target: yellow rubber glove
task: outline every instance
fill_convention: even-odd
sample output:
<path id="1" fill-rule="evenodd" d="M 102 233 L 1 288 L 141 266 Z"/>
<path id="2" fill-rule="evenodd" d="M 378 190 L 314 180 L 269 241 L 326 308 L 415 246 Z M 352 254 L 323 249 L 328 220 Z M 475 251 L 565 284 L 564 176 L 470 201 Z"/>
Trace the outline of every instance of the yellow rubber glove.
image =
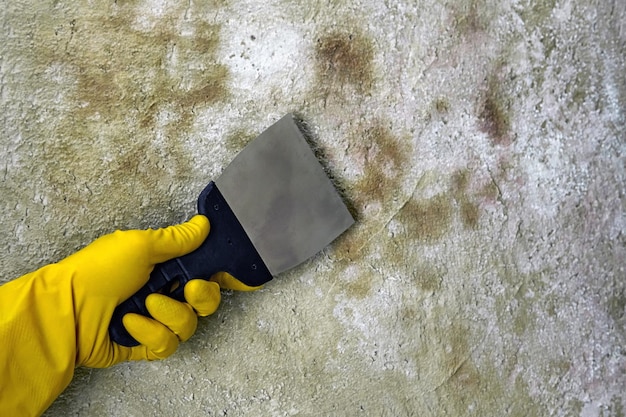
<path id="1" fill-rule="evenodd" d="M 0 416 L 39 416 L 69 384 L 76 366 L 107 367 L 126 360 L 161 359 L 171 355 L 176 349 L 180 341 L 185 341 L 194 333 L 197 325 L 197 315 L 204 316 L 214 313 L 220 302 L 220 287 L 238 290 L 254 290 L 225 273 L 216 274 L 211 281 L 191 280 L 186 284 L 184 292 L 187 303 L 180 302 L 160 294 L 152 294 L 146 300 L 146 306 L 154 319 L 135 314 L 127 314 L 122 321 L 131 335 L 142 344 L 128 348 L 112 342 L 108 334 L 108 326 L 115 307 L 133 294 L 147 282 L 155 264 L 189 253 L 203 242 L 209 231 L 209 223 L 206 217 L 198 215 L 186 223 L 161 229 L 119 231 L 102 237 L 78 252 L 55 264 L 51 264 L 8 283 L 0 287 Z"/>

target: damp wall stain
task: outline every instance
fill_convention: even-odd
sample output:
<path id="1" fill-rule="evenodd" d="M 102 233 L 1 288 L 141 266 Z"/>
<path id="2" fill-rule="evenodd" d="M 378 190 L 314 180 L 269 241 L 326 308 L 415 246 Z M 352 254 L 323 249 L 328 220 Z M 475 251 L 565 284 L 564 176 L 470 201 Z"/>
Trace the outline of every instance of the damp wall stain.
<path id="1" fill-rule="evenodd" d="M 366 20 L 360 29 L 350 28 L 345 15 L 323 16 L 342 8 L 341 2 L 313 2 L 321 13 L 297 20 L 312 23 L 302 29 L 311 45 L 310 61 L 297 63 L 310 71 L 312 86 L 287 104 L 302 103 L 306 111 L 326 120 L 345 118 L 341 125 L 348 134 L 331 145 L 357 174 L 341 182 L 360 222 L 338 243 L 293 275 L 258 293 L 225 300 L 213 327 L 205 323 L 199 334 L 168 362 L 124 367 L 97 374 L 89 387 L 88 380 L 57 414 L 87 413 L 110 414 L 112 409 L 143 410 L 142 406 L 156 406 L 163 413 L 173 409 L 156 396 L 151 397 L 148 383 L 118 392 L 116 382 L 132 383 L 131 372 L 167 387 L 174 380 L 186 380 L 186 392 L 196 395 L 177 404 L 188 414 L 214 412 L 220 404 L 222 414 L 307 413 L 306 404 L 319 405 L 318 414 L 359 413 L 409 415 L 416 412 L 449 415 L 545 415 L 556 410 L 576 416 L 588 405 L 574 398 L 559 398 L 567 384 L 576 383 L 575 375 L 545 389 L 536 385 L 543 377 L 571 373 L 569 360 L 544 361 L 536 354 L 542 326 L 563 316 L 564 299 L 555 293 L 534 299 L 531 294 L 547 292 L 533 276 L 509 272 L 516 262 L 509 250 L 522 257 L 517 239 L 503 240 L 484 206 L 501 203 L 500 185 L 520 174 L 514 162 L 497 161 L 492 182 L 475 167 L 461 168 L 469 161 L 448 155 L 442 145 L 438 172 L 421 172 L 421 145 L 432 140 L 445 144 L 451 131 L 481 131 L 490 146 L 480 157 L 489 162 L 512 149 L 513 123 L 523 121 L 512 110 L 525 104 L 497 68 L 472 87 L 478 92 L 474 112 L 462 113 L 458 93 L 460 73 L 483 73 L 468 62 L 485 56 L 456 60 L 449 86 L 414 84 L 426 92 L 426 104 L 407 105 L 406 90 L 395 92 L 375 65 L 377 56 L 393 70 L 408 74 L 413 68 L 398 68 L 372 33 L 380 21 Z M 44 248 L 56 241 L 70 249 L 76 243 L 61 233 L 45 235 L 35 226 L 62 223 L 68 235 L 92 226 L 88 220 L 103 215 L 105 227 L 154 225 L 179 220 L 182 195 L 188 195 L 190 208 L 194 196 L 182 184 L 193 179 L 188 143 L 196 114 L 231 100 L 228 69 L 217 60 L 216 48 L 224 41 L 220 24 L 181 19 L 191 2 L 180 7 L 167 3 L 153 30 L 140 29 L 139 1 L 116 2 L 118 8 L 101 6 L 69 16 L 39 14 L 32 33 L 41 77 L 50 76 L 66 90 L 58 103 L 60 119 L 33 117 L 51 127 L 31 133 L 48 138 L 18 152 L 35 157 L 45 195 L 24 195 L 24 200 L 42 202 L 35 207 L 23 203 L 11 209 L 31 218 L 31 248 Z M 453 27 L 443 30 L 468 42 L 501 35 L 490 3 L 478 0 L 444 6 L 453 10 Z M 538 24 L 546 58 L 556 59 L 566 38 L 551 35 L 552 2 L 546 0 L 502 16 L 518 22 L 520 15 L 531 35 Z M 591 91 L 601 85 L 601 66 L 572 74 L 567 92 L 574 103 L 586 104 Z M 425 106 L 443 126 L 438 136 L 429 133 L 417 139 L 408 120 Z M 232 156 L 255 135 L 241 129 L 227 132 L 219 147 Z M 232 345 L 261 348 L 263 359 L 252 362 L 223 353 Z M 602 311 L 617 322 L 624 320 L 624 296 L 618 290 Z M 345 298 L 345 313 L 356 325 L 348 329 L 331 314 Z M 615 395 L 603 415 L 623 415 L 622 398 Z M 511 200 L 509 222 L 513 222 L 526 207 Z M 440 57 L 450 52 L 426 41 L 415 50 L 436 50 Z M 415 19 L 403 32 L 418 31 L 425 21 Z M 277 111 L 281 97 L 276 95 L 273 105 L 254 112 Z M 482 142 L 453 142 L 459 151 Z M 439 184 L 418 181 L 420 175 L 433 176 Z M 550 402 L 552 410 L 542 409 L 536 401 Z M 419 19 L 429 19 L 429 9 L 420 10 Z M 288 381 L 263 386 L 268 375 L 275 381 Z M 476 123 L 454 121 L 459 114 Z M 577 387 L 572 396 L 588 394 Z M 381 86 L 389 96 L 379 100 Z M 202 3 L 221 8 L 224 2 Z M 228 19 L 232 10 L 219 12 Z M 592 369 L 583 361 L 575 366 Z M 245 312 L 236 322 L 238 308 Z M 250 316 L 258 320 L 250 329 Z M 215 369 L 232 369 L 227 375 Z M 562 279 L 556 270 L 548 274 Z M 125 395 L 124 405 L 115 400 Z"/>
<path id="2" fill-rule="evenodd" d="M 473 197 L 468 193 L 469 179 L 470 174 L 468 170 L 463 170 L 453 173 L 452 178 L 452 192 L 455 200 L 459 206 L 461 221 L 466 228 L 475 229 L 478 227 L 481 210 L 478 204 L 473 201 Z M 488 188 L 483 191 L 489 194 L 492 190 Z M 493 183 L 491 182 L 486 186 L 489 187 Z"/>
<path id="3" fill-rule="evenodd" d="M 183 6 L 176 6 L 170 15 L 157 21 L 148 30 L 137 26 L 137 2 L 116 2 L 103 9 L 80 15 L 65 14 L 62 10 L 52 10 L 48 18 L 41 17 L 34 34 L 36 47 L 32 57 L 43 76 L 65 86 L 64 109 L 43 149 L 36 150 L 31 161 L 39 161 L 33 169 L 46 183 L 43 190 L 51 190 L 47 198 L 51 205 L 60 210 L 90 203 L 90 217 L 110 219 L 121 227 L 153 225 L 156 218 L 169 223 L 180 221 L 181 208 L 186 200 L 191 202 L 196 189 L 188 189 L 197 168 L 185 148 L 197 111 L 228 99 L 228 69 L 216 60 L 216 51 L 220 43 L 220 25 L 200 20 L 181 20 L 177 15 Z M 109 200 L 116 199 L 118 211 L 111 210 Z"/>
<path id="4" fill-rule="evenodd" d="M 484 0 L 472 0 L 460 3 L 455 3 L 451 8 L 453 19 L 455 29 L 459 32 L 462 37 L 472 37 L 477 33 L 485 31 L 488 27 L 490 17 L 486 16 L 487 10 L 484 6 Z"/>
<path id="5" fill-rule="evenodd" d="M 453 211 L 450 196 L 444 193 L 426 200 L 417 200 L 411 199 L 402 209 L 397 218 L 404 226 L 406 233 L 406 238 L 419 242 L 426 243 L 432 243 L 446 235 L 450 228 L 452 220 Z"/>
<path id="6" fill-rule="evenodd" d="M 354 198 L 358 210 L 361 215 L 367 210 L 370 205 L 375 203 L 383 207 L 387 207 L 389 198 L 401 184 L 406 175 L 405 173 L 408 166 L 410 151 L 410 147 L 407 142 L 395 137 L 383 123 L 379 122 L 366 127 L 362 130 L 357 132 L 354 139 L 355 145 L 355 157 L 362 161 L 363 167 L 363 173 L 354 186 Z"/>
<path id="7" fill-rule="evenodd" d="M 317 40 L 315 48 L 316 75 L 317 85 L 323 97 L 343 95 L 344 88 L 349 87 L 359 95 L 370 93 L 374 83 L 374 69 L 373 65 L 374 49 L 372 41 L 360 30 L 346 31 L 335 30 L 328 33 L 321 34 Z"/>
<path id="8" fill-rule="evenodd" d="M 504 94 L 497 76 L 491 75 L 487 83 L 487 87 L 481 102 L 479 111 L 480 129 L 489 136 L 494 145 L 508 145 L 511 140 L 511 123 L 509 111 L 510 104 Z"/>

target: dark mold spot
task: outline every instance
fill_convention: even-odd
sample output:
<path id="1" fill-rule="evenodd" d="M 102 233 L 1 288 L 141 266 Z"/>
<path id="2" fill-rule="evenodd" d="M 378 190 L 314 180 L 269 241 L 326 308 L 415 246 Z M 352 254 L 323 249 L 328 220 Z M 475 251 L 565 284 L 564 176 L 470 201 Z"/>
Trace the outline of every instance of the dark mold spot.
<path id="1" fill-rule="evenodd" d="M 359 179 L 350 186 L 346 186 L 349 208 L 357 220 L 357 225 L 339 239 L 339 244 L 346 255 L 351 259 L 354 255 L 361 256 L 361 249 L 369 245 L 371 236 L 380 225 L 362 221 L 367 216 L 376 216 L 374 212 L 368 212 L 369 208 L 377 213 L 393 210 L 401 193 L 402 184 L 408 174 L 407 165 L 410 161 L 411 149 L 410 142 L 396 138 L 386 124 L 377 121 L 372 124 L 357 128 L 352 135 L 350 149 L 356 163 L 362 164 L 363 172 Z"/>
<path id="2" fill-rule="evenodd" d="M 480 122 L 480 129 L 485 133 L 489 135 L 493 143 L 497 145 L 507 145 L 511 142 L 510 127 L 510 101 L 503 91 L 502 82 L 496 75 L 491 75 L 488 80 L 487 85 L 487 89 L 482 100 L 479 116 Z"/>
<path id="3" fill-rule="evenodd" d="M 479 214 L 479 206 L 467 200 L 463 200 L 465 201 L 461 201 L 461 219 L 464 226 L 468 228 L 474 229 L 478 226 Z"/>
<path id="4" fill-rule="evenodd" d="M 370 40 L 360 33 L 333 32 L 318 39 L 315 52 L 317 67 L 318 84 L 334 90 L 337 86 L 342 87 L 347 84 L 354 86 L 359 92 L 366 93 L 371 89 L 373 81 L 373 65 L 374 49 Z"/>
<path id="5" fill-rule="evenodd" d="M 215 63 L 214 53 L 219 42 L 219 27 L 202 23 L 197 24 L 194 37 L 183 37 L 164 26 L 148 32 L 142 32 L 132 29 L 130 17 L 125 16 L 93 22 L 83 22 L 85 33 L 94 30 L 94 25 L 107 32 L 107 36 L 96 36 L 88 40 L 76 35 L 76 40 L 65 55 L 54 57 L 75 68 L 77 77 L 77 101 L 83 105 L 79 109 L 79 116 L 86 118 L 95 115 L 108 122 L 119 123 L 130 115 L 140 120 L 139 127 L 149 129 L 156 123 L 156 117 L 165 105 L 180 116 L 174 125 L 177 133 L 189 125 L 194 107 L 219 101 L 227 96 L 226 82 L 228 78 L 226 67 Z M 176 53 L 178 61 L 199 60 L 204 61 L 202 68 L 181 73 L 182 80 L 172 76 L 168 55 Z"/>
<path id="6" fill-rule="evenodd" d="M 444 98 L 439 98 L 435 100 L 434 106 L 436 111 L 440 114 L 446 114 L 448 113 L 450 109 L 450 105 L 448 101 Z"/>
<path id="7" fill-rule="evenodd" d="M 552 12 L 556 6 L 556 0 L 538 0 L 528 3 L 528 6 L 521 9 L 519 15 L 524 22 L 524 24 L 530 28 L 542 27 L 550 20 Z"/>
<path id="8" fill-rule="evenodd" d="M 480 191 L 479 196 L 483 198 L 487 201 L 491 203 L 495 202 L 500 196 L 500 191 L 496 183 L 492 180 L 485 184 Z"/>
<path id="9" fill-rule="evenodd" d="M 464 373 L 470 369 L 461 370 L 461 368 L 466 365 L 471 352 L 471 348 L 468 341 L 469 331 L 461 325 L 454 323 L 442 333 L 447 336 L 442 351 L 444 354 L 442 365 L 449 376 L 449 380 L 455 381 L 455 377 L 461 376 L 458 373 Z M 471 380 L 477 379 L 475 375 Z M 467 377 L 462 379 L 467 381 Z"/>
<path id="10" fill-rule="evenodd" d="M 467 169 L 463 169 L 458 171 L 453 174 L 452 179 L 452 190 L 455 196 L 458 197 L 464 194 L 468 187 L 470 177 L 470 173 Z"/>
<path id="11" fill-rule="evenodd" d="M 609 297 L 608 304 L 608 311 L 611 317 L 617 322 L 621 321 L 626 315 L 626 289 L 622 288 Z"/>

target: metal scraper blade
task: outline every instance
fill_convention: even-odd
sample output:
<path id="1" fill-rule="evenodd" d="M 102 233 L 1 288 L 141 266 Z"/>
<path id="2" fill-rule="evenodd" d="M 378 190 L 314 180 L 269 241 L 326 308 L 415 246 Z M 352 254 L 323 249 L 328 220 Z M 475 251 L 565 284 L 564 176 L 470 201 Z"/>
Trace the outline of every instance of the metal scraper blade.
<path id="1" fill-rule="evenodd" d="M 240 152 L 215 182 L 272 275 L 275 276 L 305 261 L 325 247 L 354 223 L 353 218 L 303 136 L 292 114 L 288 114 L 267 129 Z"/>

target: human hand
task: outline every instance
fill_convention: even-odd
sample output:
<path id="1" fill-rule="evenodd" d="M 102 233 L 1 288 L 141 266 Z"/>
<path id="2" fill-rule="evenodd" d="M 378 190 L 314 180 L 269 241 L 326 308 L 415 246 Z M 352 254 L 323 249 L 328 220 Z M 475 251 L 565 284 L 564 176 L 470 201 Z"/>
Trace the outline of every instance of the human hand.
<path id="1" fill-rule="evenodd" d="M 209 232 L 209 221 L 203 216 L 198 215 L 183 224 L 162 229 L 119 231 L 101 237 L 83 249 L 57 263 L 48 265 L 0 286 L 0 339 L 4 345 L 0 352 L 0 415 L 40 415 L 70 382 L 76 366 L 107 367 L 126 360 L 161 359 L 171 355 L 181 341 L 187 340 L 195 331 L 198 317 L 213 314 L 220 302 L 220 288 L 239 290 L 254 290 L 225 273 L 218 273 L 208 281 L 198 279 L 189 281 L 184 288 L 185 302 L 176 301 L 162 294 L 152 294 L 145 300 L 153 319 L 131 313 L 124 316 L 124 326 L 142 344 L 131 348 L 118 345 L 109 339 L 108 326 L 115 307 L 133 294 L 147 282 L 154 265 L 192 251 L 201 244 Z"/>
<path id="2" fill-rule="evenodd" d="M 220 288 L 243 290 L 254 290 L 225 273 L 216 274 L 210 281 L 195 279 L 188 282 L 184 287 L 185 302 L 177 301 L 164 294 L 154 293 L 147 297 L 146 306 L 152 318 L 132 313 L 126 314 L 122 321 L 128 331 L 141 345 L 132 347 L 125 347 L 111 341 L 108 334 L 108 326 L 115 307 L 133 294 L 147 282 L 155 265 L 186 254 L 197 248 L 206 238 L 209 232 L 209 223 L 205 216 L 197 215 L 186 223 L 161 229 L 120 231 L 101 237 L 80 251 L 61 261 L 58 265 L 71 270 L 77 326 L 77 366 L 106 367 L 123 361 L 145 359 L 150 360 L 166 358 L 176 350 L 180 341 L 185 341 L 193 335 L 197 326 L 197 316 L 208 316 L 216 310 L 220 302 Z"/>

